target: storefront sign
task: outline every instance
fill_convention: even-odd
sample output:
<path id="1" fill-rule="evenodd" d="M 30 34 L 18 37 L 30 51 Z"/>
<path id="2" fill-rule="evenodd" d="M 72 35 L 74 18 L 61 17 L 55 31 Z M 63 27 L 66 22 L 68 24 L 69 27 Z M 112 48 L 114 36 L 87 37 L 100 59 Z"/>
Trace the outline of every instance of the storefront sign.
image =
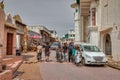
<path id="1" fill-rule="evenodd" d="M 30 38 L 34 38 L 38 39 L 39 38 L 43 38 L 40 36 L 30 36 Z"/>

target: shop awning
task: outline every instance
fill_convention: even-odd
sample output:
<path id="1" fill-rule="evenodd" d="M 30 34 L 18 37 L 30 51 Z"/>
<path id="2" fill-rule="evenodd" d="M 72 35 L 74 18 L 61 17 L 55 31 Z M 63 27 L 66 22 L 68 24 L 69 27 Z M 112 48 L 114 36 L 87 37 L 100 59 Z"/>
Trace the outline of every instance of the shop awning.
<path id="1" fill-rule="evenodd" d="M 42 36 L 28 36 L 31 38 L 37 39 L 42 38 Z"/>

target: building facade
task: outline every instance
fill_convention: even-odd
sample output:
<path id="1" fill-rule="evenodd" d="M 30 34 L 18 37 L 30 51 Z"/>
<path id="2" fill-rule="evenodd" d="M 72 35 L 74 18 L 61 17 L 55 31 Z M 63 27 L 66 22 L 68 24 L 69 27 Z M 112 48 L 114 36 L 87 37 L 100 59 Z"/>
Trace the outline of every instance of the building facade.
<path id="1" fill-rule="evenodd" d="M 0 18 L 0 31 L 1 29 L 0 36 L 0 53 L 2 57 L 10 56 L 14 56 L 16 52 L 16 43 L 13 43 L 17 41 L 14 39 L 16 39 L 15 35 L 16 37 L 16 27 L 13 23 L 13 20 L 10 14 L 5 15 L 4 10 L 2 9 L 0 9 L 0 15 L 1 13 Z"/>
<path id="2" fill-rule="evenodd" d="M 79 0 L 74 0 L 73 4 L 71 4 L 71 7 L 75 9 L 74 16 L 75 29 L 74 27 L 75 31 L 75 40 L 76 42 L 81 41 L 82 41 L 82 37 L 81 39 L 82 35 L 81 33 L 80 35 L 81 31 L 80 27 L 81 29 L 80 24 L 80 4 Z"/>
<path id="3" fill-rule="evenodd" d="M 27 25 L 23 23 L 21 17 L 18 15 L 16 15 L 13 17 L 17 28 L 16 41 L 16 48 L 19 49 L 23 52 L 27 52 Z"/>
<path id="4" fill-rule="evenodd" d="M 39 25 L 41 26 L 29 26 L 29 29 L 40 34 L 41 38 L 40 40 L 43 44 L 47 42 L 51 42 L 51 35 L 50 30 L 48 30 L 45 26 Z"/>
<path id="5" fill-rule="evenodd" d="M 69 44 L 71 42 L 75 42 L 75 31 L 72 29 L 67 32 L 69 33 L 66 33 L 66 34 L 62 36 L 62 42 L 65 43 Z"/>
<path id="6" fill-rule="evenodd" d="M 85 42 L 89 42 L 96 45 L 107 55 L 113 57 L 114 60 L 119 61 L 120 61 L 120 47 L 119 49 L 120 45 L 120 20 L 119 22 L 120 16 L 120 8 L 119 10 L 120 4 L 119 6 L 120 2 L 119 0 L 80 0 L 80 26 L 82 30 L 82 33 L 81 32 L 79 33 L 84 35 L 83 36 L 83 41 Z"/>
<path id="7" fill-rule="evenodd" d="M 72 29 L 68 31 L 68 41 L 70 42 L 74 42 L 75 40 L 75 31 Z"/>
<path id="8" fill-rule="evenodd" d="M 14 23 L 13 25 L 13 20 L 10 14 L 8 12 L 7 16 L 6 14 L 4 29 L 5 27 L 4 32 L 5 30 L 4 35 L 4 51 L 8 57 L 9 54 L 9 56 L 14 55 L 16 55 L 16 27 Z"/>
<path id="9" fill-rule="evenodd" d="M 51 38 L 50 41 L 53 42 L 58 41 L 58 36 L 56 31 L 54 30 L 49 30 L 51 34 Z"/>

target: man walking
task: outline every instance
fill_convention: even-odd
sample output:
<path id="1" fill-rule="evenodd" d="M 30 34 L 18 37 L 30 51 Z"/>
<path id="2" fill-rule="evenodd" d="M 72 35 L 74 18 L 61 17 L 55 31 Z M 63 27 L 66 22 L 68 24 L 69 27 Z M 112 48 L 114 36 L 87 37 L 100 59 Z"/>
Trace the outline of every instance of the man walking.
<path id="1" fill-rule="evenodd" d="M 48 42 L 46 42 L 45 51 L 45 59 L 47 63 L 49 61 L 50 51 L 50 46 Z"/>
<path id="2" fill-rule="evenodd" d="M 71 62 L 72 60 L 72 50 L 74 49 L 73 42 L 70 42 L 69 46 L 68 47 L 68 61 Z"/>

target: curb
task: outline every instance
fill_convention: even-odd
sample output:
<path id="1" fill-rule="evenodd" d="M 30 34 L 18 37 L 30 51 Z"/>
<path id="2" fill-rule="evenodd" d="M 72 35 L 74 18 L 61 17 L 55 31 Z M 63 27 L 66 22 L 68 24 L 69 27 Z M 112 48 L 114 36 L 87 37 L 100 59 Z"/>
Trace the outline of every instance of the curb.
<path id="1" fill-rule="evenodd" d="M 112 67 L 112 68 L 120 70 L 120 67 L 119 66 L 108 63 L 107 65 L 110 67 Z"/>

